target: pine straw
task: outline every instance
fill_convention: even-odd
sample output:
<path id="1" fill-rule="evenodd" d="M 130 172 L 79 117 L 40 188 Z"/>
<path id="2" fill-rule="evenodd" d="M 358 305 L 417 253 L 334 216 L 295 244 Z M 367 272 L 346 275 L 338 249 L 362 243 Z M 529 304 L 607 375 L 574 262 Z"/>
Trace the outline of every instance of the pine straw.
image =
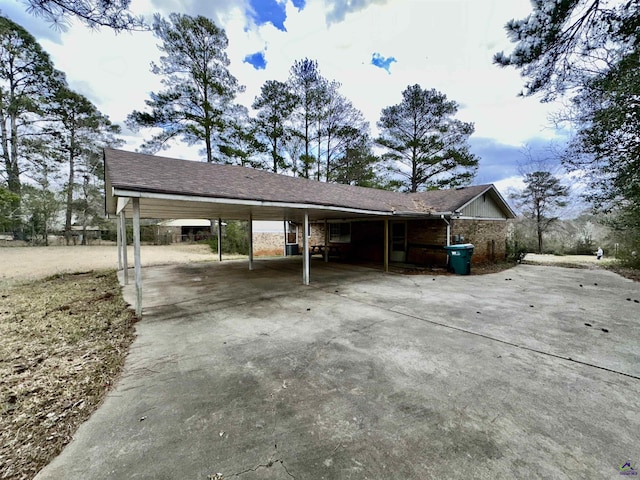
<path id="1" fill-rule="evenodd" d="M 60 275 L 29 283 L 0 287 L 0 479 L 32 479 L 71 439 L 78 426 L 87 419 L 98 406 L 121 371 L 127 351 L 134 337 L 134 316 L 123 300 L 115 272 L 91 272 L 68 275 Z"/>

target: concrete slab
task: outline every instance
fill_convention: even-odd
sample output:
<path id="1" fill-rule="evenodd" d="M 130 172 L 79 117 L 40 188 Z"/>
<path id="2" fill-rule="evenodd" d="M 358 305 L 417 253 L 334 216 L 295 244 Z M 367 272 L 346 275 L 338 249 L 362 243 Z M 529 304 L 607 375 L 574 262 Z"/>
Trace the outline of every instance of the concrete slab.
<path id="1" fill-rule="evenodd" d="M 120 382 L 60 456 L 35 478 L 40 479 L 191 479 L 228 478 L 260 479 L 619 478 L 622 463 L 640 464 L 640 326 L 640 286 L 607 271 L 522 265 L 501 273 L 482 276 L 403 276 L 362 268 L 312 261 L 310 287 L 302 287 L 300 259 L 256 260 L 250 273 L 246 262 L 155 267 L 144 270 L 144 315 Z"/>

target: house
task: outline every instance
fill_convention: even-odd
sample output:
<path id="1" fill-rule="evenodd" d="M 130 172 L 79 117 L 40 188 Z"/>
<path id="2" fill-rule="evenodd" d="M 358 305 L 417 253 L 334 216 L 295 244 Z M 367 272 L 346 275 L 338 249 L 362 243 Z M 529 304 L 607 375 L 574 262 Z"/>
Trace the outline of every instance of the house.
<path id="1" fill-rule="evenodd" d="M 106 148 L 103 154 L 105 170 L 105 211 L 110 217 L 120 217 L 118 251 L 122 252 L 122 241 L 126 217 L 133 218 L 133 226 L 137 300 L 136 311 L 141 312 L 140 218 L 161 219 L 195 218 L 249 221 L 249 269 L 253 269 L 254 243 L 253 220 L 284 222 L 287 226 L 285 250 L 301 247 L 303 284 L 310 284 L 310 256 L 314 249 L 324 245 L 325 260 L 329 261 L 330 247 L 349 258 L 378 262 L 387 272 L 390 262 L 441 263 L 444 256 L 443 246 L 456 241 L 477 242 L 477 260 L 503 258 L 506 238 L 506 220 L 516 216 L 493 185 L 487 185 L 420 193 L 404 193 L 338 184 L 326 183 L 237 166 L 188 161 Z"/>
<path id="2" fill-rule="evenodd" d="M 156 242 L 162 244 L 185 242 L 189 243 L 202 241 L 216 235 L 218 221 L 214 219 L 213 228 L 211 219 L 171 219 L 157 222 Z M 253 234 L 254 256 L 272 256 L 285 255 L 287 250 L 285 246 L 286 239 L 285 234 L 286 222 L 278 221 L 253 221 Z M 222 222 L 223 232 L 226 223 Z M 299 251 L 296 246 L 295 253 Z"/>
<path id="3" fill-rule="evenodd" d="M 507 220 L 516 216 L 493 185 L 480 185 L 460 188 L 399 195 L 406 195 L 419 205 L 427 205 L 431 210 L 429 215 L 414 216 L 409 212 L 398 213 L 397 218 L 390 221 L 389 256 L 391 262 L 436 266 L 444 266 L 447 262 L 447 255 L 444 247 L 451 244 L 472 243 L 474 247 L 473 262 L 490 262 L 506 259 Z M 382 263 L 384 254 L 382 248 L 384 233 L 383 221 L 376 219 L 345 219 L 310 224 L 310 243 L 313 253 L 324 253 L 324 246 L 329 246 L 328 251 L 341 258 L 356 261 Z"/>
<path id="4" fill-rule="evenodd" d="M 189 242 L 195 242 L 209 238 L 212 231 L 210 219 L 171 219 L 161 221 L 157 224 L 156 241 L 161 244 Z"/>

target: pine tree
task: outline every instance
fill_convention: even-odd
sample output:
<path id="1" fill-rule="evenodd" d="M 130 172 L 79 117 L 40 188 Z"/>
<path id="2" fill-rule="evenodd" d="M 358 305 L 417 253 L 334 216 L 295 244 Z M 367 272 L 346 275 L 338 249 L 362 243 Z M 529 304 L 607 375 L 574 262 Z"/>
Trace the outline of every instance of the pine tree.
<path id="1" fill-rule="evenodd" d="M 91 28 L 108 27 L 118 32 L 125 30 L 141 30 L 148 29 L 142 17 L 134 15 L 129 8 L 131 0 L 27 0 L 28 12 L 45 19 L 61 29 L 67 28 L 70 18 L 76 18 Z"/>
<path id="2" fill-rule="evenodd" d="M 321 125 L 324 139 L 324 160 L 325 180 L 330 182 L 334 175 L 335 163 L 338 158 L 344 158 L 347 154 L 347 150 L 354 150 L 354 146 L 368 136 L 368 125 L 360 111 L 345 97 L 338 90 L 341 83 L 334 81 L 330 81 L 327 88 L 327 100 Z"/>
<path id="3" fill-rule="evenodd" d="M 101 114 L 93 104 L 85 97 L 66 88 L 60 88 L 47 108 L 51 121 L 45 129 L 50 139 L 48 147 L 51 156 L 57 159 L 59 163 L 66 167 L 65 204 L 65 223 L 64 230 L 66 243 L 70 244 L 74 212 L 87 212 L 84 204 L 78 208 L 76 193 L 78 189 L 83 188 L 80 193 L 86 192 L 90 177 L 96 174 L 96 167 L 91 165 L 92 159 L 97 156 L 97 150 L 104 146 L 114 146 L 116 142 L 112 135 L 119 132 L 119 127 L 112 125 L 108 118 Z M 81 183 L 77 177 L 80 173 L 84 177 Z M 84 213 L 82 218 L 87 217 Z"/>
<path id="4" fill-rule="evenodd" d="M 474 130 L 473 124 L 462 122 L 454 118 L 458 108 L 456 102 L 447 100 L 446 95 L 435 90 L 423 90 L 418 84 L 408 87 L 402 92 L 403 99 L 400 104 L 384 108 L 379 122 L 380 136 L 375 142 L 388 150 L 383 157 L 388 162 L 388 168 L 392 175 L 402 178 L 404 189 L 411 192 L 427 189 L 459 186 L 468 184 L 474 176 L 478 166 L 478 158 L 469 151 L 468 139 Z"/>
<path id="5" fill-rule="evenodd" d="M 143 149 L 153 152 L 166 148 L 172 140 L 178 139 L 191 145 L 204 142 L 207 162 L 214 162 L 216 155 L 214 149 L 229 124 L 227 114 L 237 93 L 243 90 L 228 68 L 230 62 L 225 51 L 228 41 L 225 32 L 212 21 L 202 16 L 192 17 L 172 12 L 168 20 L 157 16 L 154 25 L 154 33 L 163 43 L 158 47 L 163 54 L 159 64 L 152 63 L 152 72 L 162 76 L 166 90 L 152 94 L 146 102 L 151 111 L 134 111 L 128 116 L 127 124 L 133 128 L 161 128 L 161 132 L 154 136 L 143 145 Z"/>
<path id="6" fill-rule="evenodd" d="M 506 26 L 507 35 L 515 45 L 514 49 L 509 55 L 499 51 L 494 57 L 494 62 L 501 66 L 512 66 L 520 70 L 523 77 L 527 78 L 522 96 L 542 93 L 547 100 L 575 88 L 579 88 L 589 81 L 614 68 L 640 45 L 638 30 L 640 26 L 640 3 L 634 0 L 560 0 L 556 1 L 536 0 L 532 2 L 533 12 L 524 19 L 509 21 Z"/>
<path id="7" fill-rule="evenodd" d="M 24 157 L 21 151 L 26 134 L 35 134 L 34 122 L 42 118 L 44 107 L 57 90 L 65 83 L 64 76 L 54 68 L 49 56 L 25 29 L 8 19 L 0 16 L 0 153 L 8 190 L 14 194 L 14 198 L 20 198 L 22 185 L 21 174 L 24 169 Z M 20 210 L 19 200 L 15 200 L 12 207 L 15 234 L 21 235 L 19 226 Z"/>
<path id="8" fill-rule="evenodd" d="M 320 142 L 320 130 L 319 125 L 323 108 L 327 95 L 327 80 L 320 74 L 317 61 L 306 58 L 295 62 L 290 71 L 289 83 L 297 101 L 297 107 L 294 113 L 295 125 L 291 133 L 301 141 L 304 153 L 300 155 L 301 166 L 296 173 L 305 178 L 311 178 L 315 175 L 319 180 L 320 169 L 316 167 L 316 172 L 312 172 L 314 165 L 320 158 L 320 148 L 313 152 L 315 138 L 317 146 Z"/>
<path id="9" fill-rule="evenodd" d="M 339 183 L 374 188 L 384 188 L 384 183 L 376 169 L 380 163 L 380 158 L 373 153 L 372 148 L 371 141 L 367 135 L 363 135 L 346 146 L 342 155 L 334 160 L 333 164 L 331 180 Z"/>
<path id="10" fill-rule="evenodd" d="M 275 173 L 287 171 L 292 167 L 283 154 L 284 148 L 291 135 L 291 117 L 296 105 L 296 98 L 290 90 L 288 84 L 270 79 L 262 85 L 260 96 L 256 97 L 251 107 L 257 111 L 255 123 L 259 140 L 264 144 L 269 155 L 271 163 L 271 171 Z"/>
<path id="11" fill-rule="evenodd" d="M 569 191 L 568 187 L 561 185 L 560 180 L 550 172 L 546 171 L 533 171 L 525 174 L 523 179 L 525 186 L 521 193 L 513 197 L 526 216 L 534 222 L 537 234 L 537 243 L 538 253 L 543 253 L 543 238 L 553 224 L 558 221 L 558 217 L 553 215 L 558 207 L 562 207 L 566 205 L 565 198 L 569 195 Z"/>

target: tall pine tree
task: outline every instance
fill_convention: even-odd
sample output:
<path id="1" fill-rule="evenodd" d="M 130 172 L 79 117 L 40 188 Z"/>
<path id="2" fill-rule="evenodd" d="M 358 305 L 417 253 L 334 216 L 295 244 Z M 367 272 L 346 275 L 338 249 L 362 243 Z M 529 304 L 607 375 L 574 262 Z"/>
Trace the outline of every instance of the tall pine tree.
<path id="1" fill-rule="evenodd" d="M 403 98 L 401 103 L 383 109 L 378 126 L 381 134 L 376 142 L 387 150 L 383 157 L 387 162 L 388 169 L 392 175 L 403 179 L 403 188 L 411 193 L 421 190 L 466 185 L 473 179 L 478 166 L 478 158 L 469 151 L 468 139 L 474 130 L 473 124 L 463 122 L 454 118 L 458 108 L 456 102 L 448 100 L 446 95 L 433 89 L 424 91 L 418 84 L 405 88 L 402 94 Z"/>
<path id="2" fill-rule="evenodd" d="M 147 101 L 148 111 L 134 111 L 128 116 L 127 124 L 133 128 L 157 128 L 162 129 L 142 146 L 148 151 L 155 152 L 168 147 L 171 141 L 178 139 L 191 145 L 204 143 L 204 151 L 207 162 L 214 162 L 218 153 L 214 149 L 229 124 L 226 114 L 232 109 L 235 95 L 244 89 L 228 70 L 229 60 L 225 50 L 229 44 L 225 32 L 212 21 L 202 16 L 193 17 L 172 12 L 168 20 L 157 16 L 154 25 L 154 33 L 163 43 L 158 47 L 162 53 L 159 64 L 152 63 L 152 72 L 161 75 L 165 90 L 153 93 Z"/>
<path id="3" fill-rule="evenodd" d="M 41 120 L 45 107 L 55 93 L 65 83 L 63 74 L 55 70 L 49 56 L 41 47 L 32 35 L 19 25 L 0 15 L 0 154 L 2 158 L 2 168 L 6 181 L 7 189 L 13 194 L 12 213 L 13 230 L 17 236 L 21 236 L 20 221 L 20 198 L 22 185 L 21 174 L 25 167 L 25 160 L 22 149 L 26 135 L 37 133 L 35 125 L 36 120 Z"/>

